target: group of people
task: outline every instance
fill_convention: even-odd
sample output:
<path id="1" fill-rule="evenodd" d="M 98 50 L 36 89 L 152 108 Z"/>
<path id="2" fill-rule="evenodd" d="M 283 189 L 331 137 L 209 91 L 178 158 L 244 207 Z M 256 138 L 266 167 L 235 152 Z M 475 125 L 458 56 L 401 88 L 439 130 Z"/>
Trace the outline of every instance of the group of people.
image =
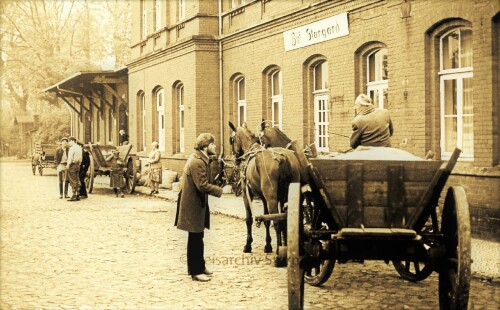
<path id="1" fill-rule="evenodd" d="M 210 183 L 210 166 L 211 156 L 216 154 L 215 137 L 209 133 L 202 133 L 196 139 L 194 151 L 187 161 L 183 170 L 174 225 L 179 229 L 188 232 L 187 249 L 187 271 L 194 281 L 206 282 L 210 281 L 213 274 L 206 266 L 204 256 L 204 230 L 210 228 L 210 214 L 208 202 L 208 194 L 221 198 L 222 188 Z M 355 117 L 352 122 L 352 133 L 350 139 L 350 145 L 354 149 L 360 146 L 390 146 L 390 138 L 393 133 L 393 126 L 388 111 L 384 109 L 378 109 L 373 106 L 371 98 L 364 94 L 360 94 L 355 101 Z M 69 138 L 70 147 L 67 153 L 65 145 L 66 138 L 62 138 L 62 155 L 57 156 L 61 167 L 59 181 L 61 199 L 63 194 L 63 184 L 66 180 L 65 173 L 69 174 L 69 180 L 73 189 L 73 195 L 69 201 L 78 200 L 85 197 L 79 191 L 79 180 L 76 176 L 86 168 L 83 162 L 82 149 L 77 145 L 75 137 Z M 153 142 L 148 161 L 150 169 L 149 179 L 151 190 L 151 194 L 158 193 L 158 188 L 162 178 L 162 166 L 160 160 L 161 155 L 158 142 Z M 111 184 L 118 196 L 117 189 L 122 189 L 124 180 L 122 173 L 124 169 L 118 169 L 122 163 L 119 159 L 118 152 L 114 152 L 110 159 L 112 167 L 116 167 L 116 179 L 111 178 Z M 123 190 L 121 194 L 123 198 Z"/>
<path id="2" fill-rule="evenodd" d="M 71 198 L 67 201 L 78 201 L 82 199 L 88 198 L 85 183 L 85 177 L 90 164 L 90 156 L 87 150 L 83 149 L 83 144 L 79 143 L 75 137 L 63 137 L 61 140 L 61 146 L 56 151 L 55 159 L 57 166 L 57 170 L 59 182 L 59 189 L 60 199 L 65 198 Z M 68 189 L 71 184 L 72 196 L 68 197 Z"/>

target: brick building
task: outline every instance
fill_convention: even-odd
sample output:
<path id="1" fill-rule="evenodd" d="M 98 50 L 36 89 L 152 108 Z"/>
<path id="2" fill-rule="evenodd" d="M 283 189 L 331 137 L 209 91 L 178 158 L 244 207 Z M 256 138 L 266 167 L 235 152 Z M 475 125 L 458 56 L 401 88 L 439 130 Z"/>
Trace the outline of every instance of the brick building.
<path id="1" fill-rule="evenodd" d="M 500 161 L 499 89 L 500 3 L 492 0 L 460 1 L 308 0 L 144 0 L 132 2 L 132 57 L 128 67 L 130 128 L 130 138 L 140 156 L 147 156 L 152 141 L 159 141 L 164 165 L 180 172 L 198 134 L 207 131 L 215 134 L 223 152 L 229 154 L 227 121 L 239 124 L 245 120 L 254 132 L 262 119 L 270 120 L 290 137 L 306 144 L 314 143 L 323 152 L 341 151 L 349 148 L 349 141 L 344 137 L 350 134 L 354 99 L 360 93 L 369 93 L 376 106 L 389 109 L 395 128 L 392 144 L 423 157 L 432 149 L 438 159 L 447 159 L 455 146 L 464 150 L 449 182 L 464 185 L 469 199 L 474 235 L 499 241 Z"/>

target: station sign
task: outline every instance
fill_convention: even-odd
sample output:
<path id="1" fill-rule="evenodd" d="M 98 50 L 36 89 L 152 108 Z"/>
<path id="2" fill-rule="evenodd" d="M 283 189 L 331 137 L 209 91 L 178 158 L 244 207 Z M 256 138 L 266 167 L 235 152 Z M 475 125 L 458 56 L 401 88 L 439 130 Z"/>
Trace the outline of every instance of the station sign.
<path id="1" fill-rule="evenodd" d="M 319 43 L 347 35 L 349 34 L 347 11 L 343 13 L 324 19 L 290 30 L 283 32 L 284 39 L 285 51 L 288 51 Z"/>

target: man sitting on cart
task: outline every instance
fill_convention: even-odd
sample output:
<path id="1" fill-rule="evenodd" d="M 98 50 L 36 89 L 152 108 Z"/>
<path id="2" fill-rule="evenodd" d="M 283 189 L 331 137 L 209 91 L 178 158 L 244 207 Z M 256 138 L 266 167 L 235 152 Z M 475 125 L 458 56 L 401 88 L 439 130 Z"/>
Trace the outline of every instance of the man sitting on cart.
<path id="1" fill-rule="evenodd" d="M 360 94 L 355 101 L 355 107 L 356 115 L 352 122 L 352 133 L 350 139 L 350 146 L 354 149 L 360 146 L 377 146 L 379 147 L 390 146 L 390 138 L 393 134 L 393 127 L 389 112 L 387 109 L 378 109 L 373 106 L 371 98 L 364 94 Z"/>

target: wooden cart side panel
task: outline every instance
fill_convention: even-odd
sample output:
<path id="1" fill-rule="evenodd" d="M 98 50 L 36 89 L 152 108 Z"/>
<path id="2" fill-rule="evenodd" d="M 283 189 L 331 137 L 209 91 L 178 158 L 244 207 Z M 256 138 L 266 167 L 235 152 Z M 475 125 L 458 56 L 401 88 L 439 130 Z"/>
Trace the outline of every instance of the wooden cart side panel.
<path id="1" fill-rule="evenodd" d="M 390 165 L 402 164 L 404 168 L 404 181 L 417 182 L 430 182 L 443 162 L 439 161 L 382 161 L 384 160 L 376 161 L 348 160 L 322 159 L 311 158 L 309 159 L 311 163 L 320 173 L 321 178 L 325 181 L 332 180 L 347 180 L 347 175 L 346 166 L 350 164 L 355 164 L 359 163 L 364 164 L 364 181 L 387 181 L 387 167 Z"/>

